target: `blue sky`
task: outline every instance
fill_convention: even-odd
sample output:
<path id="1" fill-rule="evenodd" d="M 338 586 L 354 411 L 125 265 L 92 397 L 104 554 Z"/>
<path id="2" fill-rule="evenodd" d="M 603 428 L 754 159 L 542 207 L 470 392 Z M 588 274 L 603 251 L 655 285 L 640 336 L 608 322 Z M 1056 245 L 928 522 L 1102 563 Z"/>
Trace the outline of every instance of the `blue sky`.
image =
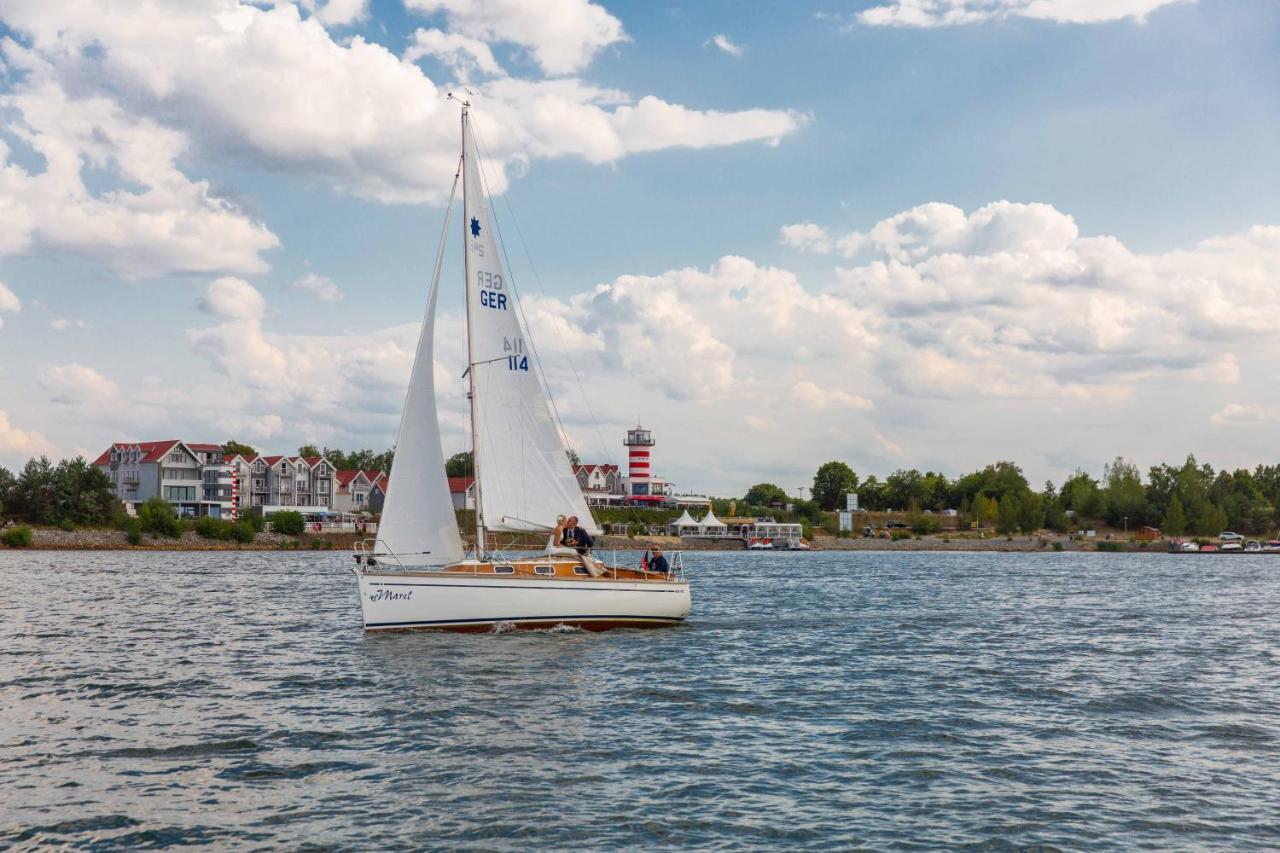
<path id="1" fill-rule="evenodd" d="M 1280 94 L 1280 7 L 1266 2 L 1135 0 L 881 0 L 840 4 L 621 3 L 425 0 L 251 5 L 209 0 L 142 15 L 131 5 L 12 3 L 2 10 L 1 140 L 0 256 L 0 464 L 16 465 L 32 452 L 96 453 L 111 440 L 239 437 L 280 453 L 309 440 L 341 447 L 389 445 L 443 209 L 458 116 L 441 94 L 470 85 L 495 173 L 507 178 L 498 218 L 515 213 L 538 275 L 534 276 L 511 224 L 505 233 L 570 435 L 586 457 L 620 459 L 620 430 L 639 417 L 658 434 L 657 470 L 688 490 L 733 493 L 762 478 L 798 486 L 828 457 L 878 475 L 906 465 L 958 473 L 1000 458 L 1017 458 L 1037 480 L 1127 455 L 1144 466 L 1191 451 L 1221 466 L 1272 461 L 1271 321 L 1280 298 Z M 458 388 L 444 388 L 446 451 L 463 447 Z M 457 330 L 457 248 L 447 264 L 442 324 Z M 456 333 L 439 355 L 442 375 L 456 375 Z M 431 49 L 406 55 L 424 30 Z M 59 175 L 49 152 L 69 153 Z"/>

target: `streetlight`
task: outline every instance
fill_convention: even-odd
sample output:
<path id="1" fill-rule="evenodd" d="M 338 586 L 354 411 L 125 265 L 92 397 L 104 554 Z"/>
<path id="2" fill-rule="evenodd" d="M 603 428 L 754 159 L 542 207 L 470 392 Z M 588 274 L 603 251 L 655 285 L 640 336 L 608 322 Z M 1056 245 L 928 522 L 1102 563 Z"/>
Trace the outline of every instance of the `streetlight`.
<path id="1" fill-rule="evenodd" d="M 1127 536 L 1128 529 L 1127 526 L 1128 519 L 1127 516 L 1123 516 L 1124 522 L 1124 531 Z"/>

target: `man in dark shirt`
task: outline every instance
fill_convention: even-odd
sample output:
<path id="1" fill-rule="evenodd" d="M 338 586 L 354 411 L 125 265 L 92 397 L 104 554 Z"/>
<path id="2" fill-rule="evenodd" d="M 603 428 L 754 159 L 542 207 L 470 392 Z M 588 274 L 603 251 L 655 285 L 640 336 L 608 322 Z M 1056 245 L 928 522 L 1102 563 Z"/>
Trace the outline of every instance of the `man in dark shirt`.
<path id="1" fill-rule="evenodd" d="M 652 549 L 652 554 L 648 565 L 649 571 L 668 574 L 670 570 L 668 561 L 663 554 L 661 548 L 656 547 Z"/>
<path id="2" fill-rule="evenodd" d="M 593 546 L 594 542 L 590 534 L 578 525 L 578 517 L 570 516 L 567 520 L 561 543 L 562 545 L 575 548 L 580 555 L 586 555 Z"/>

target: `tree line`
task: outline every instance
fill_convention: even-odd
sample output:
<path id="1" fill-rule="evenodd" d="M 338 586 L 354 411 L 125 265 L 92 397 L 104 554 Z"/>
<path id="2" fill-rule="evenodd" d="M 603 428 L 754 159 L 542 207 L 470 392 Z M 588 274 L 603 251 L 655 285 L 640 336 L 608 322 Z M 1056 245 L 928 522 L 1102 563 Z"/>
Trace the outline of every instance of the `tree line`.
<path id="1" fill-rule="evenodd" d="M 1100 480 L 1079 469 L 1057 486 L 1051 481 L 1034 490 L 1016 462 L 1000 461 L 954 479 L 938 472 L 901 468 L 881 480 L 872 474 L 863 479 L 845 462 L 831 461 L 820 466 L 814 476 L 810 501 L 797 499 L 775 484 L 761 483 L 752 486 L 741 500 L 742 508 L 777 509 L 789 504 L 806 516 L 809 503 L 826 512 L 844 508 L 847 493 L 857 493 L 860 509 L 874 511 L 897 510 L 915 514 L 955 509 L 965 523 L 994 524 L 1001 533 L 1030 532 L 1046 528 L 1061 532 L 1084 528 L 1101 521 L 1115 528 L 1158 527 L 1168 536 L 1213 535 L 1228 529 L 1250 534 L 1274 533 L 1280 521 L 1280 465 L 1258 465 L 1254 469 L 1216 470 L 1189 455 L 1181 465 L 1161 464 L 1148 468 L 1145 478 L 1138 467 L 1120 456 L 1105 466 Z"/>

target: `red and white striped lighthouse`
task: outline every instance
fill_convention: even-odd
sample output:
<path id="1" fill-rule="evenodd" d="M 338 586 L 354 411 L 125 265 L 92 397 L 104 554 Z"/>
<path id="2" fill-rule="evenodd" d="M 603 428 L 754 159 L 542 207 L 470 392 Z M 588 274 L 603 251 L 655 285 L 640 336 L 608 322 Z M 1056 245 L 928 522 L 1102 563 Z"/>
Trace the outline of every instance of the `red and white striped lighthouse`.
<path id="1" fill-rule="evenodd" d="M 628 431 L 624 444 L 629 450 L 628 478 L 634 482 L 638 480 L 642 481 L 650 479 L 650 448 L 655 444 L 651 432 L 638 425 L 636 428 Z"/>

